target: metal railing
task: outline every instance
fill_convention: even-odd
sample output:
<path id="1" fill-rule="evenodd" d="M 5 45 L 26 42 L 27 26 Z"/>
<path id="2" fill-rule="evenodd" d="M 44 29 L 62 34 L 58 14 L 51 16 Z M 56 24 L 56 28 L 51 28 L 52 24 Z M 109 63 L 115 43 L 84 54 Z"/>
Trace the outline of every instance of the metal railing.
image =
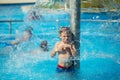
<path id="1" fill-rule="evenodd" d="M 117 23 L 115 22 L 120 23 L 120 20 L 99 20 L 85 19 L 81 19 L 80 22 L 106 22 Z M 9 29 L 9 33 L 12 34 L 13 26 L 12 28 L 12 23 L 17 22 L 24 22 L 24 20 L 0 20 L 0 23 L 5 23 L 3 22 L 8 23 L 9 23 L 9 27 L 8 25 Z M 70 19 L 61 19 L 55 20 L 49 19 L 51 20 L 46 19 L 48 20 L 44 20 L 50 22 L 55 21 L 56 22 L 56 26 L 58 29 L 60 25 L 59 24 L 60 21 L 66 21 L 70 22 Z"/>
<path id="2" fill-rule="evenodd" d="M 25 20 L 0 20 L 0 23 L 5 23 L 3 22 L 8 23 L 9 23 L 9 33 L 12 34 L 12 23 L 15 22 L 23 22 Z"/>

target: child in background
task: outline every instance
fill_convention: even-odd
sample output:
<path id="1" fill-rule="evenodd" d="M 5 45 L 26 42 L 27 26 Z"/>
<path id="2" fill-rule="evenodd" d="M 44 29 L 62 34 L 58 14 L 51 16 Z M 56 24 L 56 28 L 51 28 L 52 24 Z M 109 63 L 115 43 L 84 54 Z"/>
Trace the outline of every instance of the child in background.
<path id="1" fill-rule="evenodd" d="M 36 14 L 36 11 L 31 11 L 28 18 L 30 20 L 40 20 L 40 16 Z"/>
<path id="2" fill-rule="evenodd" d="M 3 50 L 0 50 L 2 54 L 5 53 L 11 52 L 15 50 L 16 50 L 17 46 L 23 42 L 29 41 L 31 39 L 32 35 L 32 29 L 33 31 L 32 27 L 29 27 L 25 29 L 24 34 L 21 38 L 16 39 L 11 42 L 4 43 L 5 45 L 6 46 L 1 49 Z"/>
<path id="3" fill-rule="evenodd" d="M 44 52 L 48 52 L 49 51 L 48 46 L 48 42 L 45 40 L 44 40 L 40 43 L 40 47 L 36 49 L 33 50 L 32 53 L 37 54 L 43 53 Z"/>
<path id="4" fill-rule="evenodd" d="M 43 40 L 40 45 L 41 50 L 45 52 L 48 51 L 48 42 L 45 40 Z"/>
<path id="5" fill-rule="evenodd" d="M 58 54 L 58 61 L 57 70 L 58 72 L 69 71 L 73 70 L 74 64 L 73 58 L 76 56 L 76 49 L 74 44 L 71 38 L 72 38 L 71 34 L 72 35 L 69 27 L 62 27 L 60 30 L 60 35 L 61 41 L 57 42 L 54 48 L 51 53 L 51 57 L 54 57 L 57 52 Z"/>
<path id="6" fill-rule="evenodd" d="M 32 29 L 33 31 L 32 27 L 29 27 L 25 29 L 23 37 L 21 39 L 17 39 L 13 41 L 12 42 L 13 45 L 16 45 L 20 43 L 21 42 L 29 41 L 31 39 L 32 35 Z"/>

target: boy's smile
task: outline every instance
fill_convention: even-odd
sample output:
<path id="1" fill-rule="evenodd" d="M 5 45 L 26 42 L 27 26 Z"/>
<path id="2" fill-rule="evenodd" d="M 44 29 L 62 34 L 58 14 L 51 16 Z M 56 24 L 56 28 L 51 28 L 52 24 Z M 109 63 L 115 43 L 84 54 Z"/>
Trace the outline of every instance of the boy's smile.
<path id="1" fill-rule="evenodd" d="M 71 35 L 65 32 L 63 32 L 63 34 L 62 32 L 60 36 L 62 40 L 64 43 L 69 43 L 71 39 Z"/>

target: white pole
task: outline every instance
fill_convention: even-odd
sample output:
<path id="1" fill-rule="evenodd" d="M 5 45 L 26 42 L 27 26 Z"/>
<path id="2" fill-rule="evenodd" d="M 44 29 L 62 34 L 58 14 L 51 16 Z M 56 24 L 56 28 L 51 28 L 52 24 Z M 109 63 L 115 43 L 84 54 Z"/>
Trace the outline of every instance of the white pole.
<path id="1" fill-rule="evenodd" d="M 73 40 L 75 41 L 75 45 L 77 49 L 77 54 L 78 52 L 77 57 L 79 57 L 79 58 L 77 61 L 76 59 L 78 69 L 80 67 L 80 0 L 72 0 L 72 4 L 70 5 L 71 7 L 71 30 L 73 34 Z"/>

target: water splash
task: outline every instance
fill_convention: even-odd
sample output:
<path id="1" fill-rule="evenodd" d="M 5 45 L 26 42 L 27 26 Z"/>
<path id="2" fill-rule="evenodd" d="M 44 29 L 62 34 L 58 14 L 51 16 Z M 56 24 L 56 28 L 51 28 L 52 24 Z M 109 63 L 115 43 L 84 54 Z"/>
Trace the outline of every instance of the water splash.
<path id="1" fill-rule="evenodd" d="M 89 53 L 86 51 L 84 51 L 81 56 L 80 59 L 82 61 L 84 61 L 88 59 L 95 58 L 93 59 L 97 58 L 96 59 L 98 58 L 103 59 L 109 59 L 113 61 L 118 64 L 120 64 L 120 56 L 118 55 L 113 54 L 105 53 L 101 51 L 97 52 L 97 53 L 93 51 L 94 52 Z"/>
<path id="2" fill-rule="evenodd" d="M 38 80 L 38 79 L 44 79 L 44 80 L 49 79 L 49 80 L 52 80 L 52 78 L 48 76 L 53 76 L 53 77 L 57 75 L 54 75 L 54 73 L 57 74 L 55 73 L 56 65 L 57 65 L 57 58 L 53 59 L 50 58 L 49 54 L 50 52 L 47 52 L 47 53 L 41 53 L 40 51 L 35 52 L 35 54 L 34 53 L 32 53 L 32 50 L 34 50 L 36 46 L 38 48 L 39 43 L 43 40 L 47 38 L 48 41 L 50 44 L 50 51 L 55 43 L 55 41 L 58 41 L 59 40 L 59 37 L 57 35 L 59 35 L 58 32 L 60 27 L 64 25 L 64 26 L 69 26 L 70 25 L 70 22 L 69 19 L 70 19 L 70 16 L 69 13 L 67 11 L 61 11 L 60 9 L 59 11 L 52 10 L 49 12 L 49 10 L 48 9 L 42 9 L 40 8 L 39 9 L 37 7 L 35 7 L 37 5 L 37 3 L 35 4 L 35 6 L 31 9 L 31 11 L 28 12 L 28 15 L 30 15 L 32 11 L 32 10 L 36 12 L 33 15 L 35 17 L 35 15 L 40 16 L 40 19 L 33 19 L 32 21 L 31 19 L 28 18 L 27 19 L 25 19 L 25 22 L 24 22 L 26 24 L 22 25 L 22 27 L 19 27 L 19 30 L 21 30 L 20 32 L 18 31 L 18 33 L 22 33 L 27 26 L 29 25 L 32 26 L 34 28 L 33 33 L 36 33 L 34 34 L 35 39 L 30 43 L 23 43 L 21 45 L 17 46 L 18 49 L 16 51 L 10 52 L 10 56 L 8 60 L 6 60 L 6 62 L 4 64 L 5 69 L 2 69 L 6 71 L 3 71 L 4 74 L 8 74 L 7 77 L 9 74 L 13 74 L 14 75 L 16 73 L 16 76 L 20 76 L 21 77 L 21 80 L 26 78 L 26 79 L 35 79 Z M 93 74 L 92 77 L 93 78 L 98 77 L 99 78 L 101 77 L 101 74 L 105 75 L 109 73 L 107 73 L 107 69 L 102 67 L 103 71 L 102 70 L 100 72 L 99 69 L 97 69 L 98 66 L 94 66 L 96 64 L 96 65 L 99 65 L 96 60 L 100 61 L 98 59 L 105 61 L 108 59 L 110 59 L 111 62 L 113 61 L 114 62 L 117 63 L 117 65 L 119 65 L 120 64 L 120 58 L 118 53 L 119 53 L 119 48 L 118 48 L 120 43 L 119 44 L 120 40 L 119 40 L 119 34 L 118 34 L 120 29 L 118 28 L 119 27 L 119 22 L 115 22 L 115 25 L 112 25 L 113 23 L 108 21 L 105 22 L 102 22 L 102 21 L 96 21 L 100 19 L 104 19 L 99 15 L 96 16 L 96 15 L 92 14 L 94 16 L 90 18 L 90 21 L 89 22 L 86 21 L 85 23 L 81 26 L 81 41 L 77 41 L 80 42 L 82 46 L 81 47 L 81 55 L 80 58 L 79 57 L 75 58 L 75 60 L 80 60 L 82 64 L 84 62 L 86 61 L 86 63 L 88 63 L 88 66 L 90 66 L 89 59 L 94 59 L 92 61 L 96 61 L 94 64 L 94 65 L 91 65 L 92 67 L 89 68 L 90 69 L 96 70 L 96 72 L 95 71 L 89 71 L 88 68 L 85 67 L 87 65 L 80 67 L 83 68 L 83 67 L 85 67 L 84 71 L 83 71 L 84 74 L 84 71 L 87 71 L 88 70 L 88 72 L 86 72 L 86 78 L 83 77 L 83 80 L 89 80 L 87 79 L 89 77 L 90 74 Z M 80 75 L 81 73 L 77 73 L 79 75 L 78 78 L 76 76 L 73 76 L 73 78 L 71 78 L 75 80 L 80 78 Z M 61 79 L 61 77 L 55 77 L 56 80 L 60 78 Z M 63 77 L 64 75 L 61 75 L 63 77 L 62 79 L 66 79 L 66 77 Z M 17 80 L 18 78 L 11 76 L 15 79 Z M 92 22 L 92 20 L 96 20 L 95 22 Z M 109 19 L 111 20 L 112 17 L 109 17 Z M 54 15 L 53 12 L 57 12 Z M 47 73 L 52 73 L 47 75 Z M 70 75 L 67 75 L 68 77 L 70 77 Z M 110 62 L 107 64 L 110 65 Z M 108 72 L 111 71 L 112 72 L 110 69 Z M 6 79 L 2 77 L 2 79 Z M 52 19 L 51 21 L 48 20 Z M 27 75 L 27 77 L 24 76 Z M 6 39 L 4 38 L 3 40 Z M 50 13 L 49 15 L 48 13 Z M 109 14 L 110 16 L 111 14 Z M 113 28 L 112 26 L 114 26 Z M 31 45 L 31 43 L 33 44 Z M 51 69 L 53 69 L 52 71 Z M 81 70 L 83 70 L 82 68 Z M 90 74 L 88 72 L 90 72 Z M 46 5 L 46 4 L 43 4 Z M 84 26 L 85 25 L 85 27 Z M 108 66 L 107 67 L 108 68 Z"/>

